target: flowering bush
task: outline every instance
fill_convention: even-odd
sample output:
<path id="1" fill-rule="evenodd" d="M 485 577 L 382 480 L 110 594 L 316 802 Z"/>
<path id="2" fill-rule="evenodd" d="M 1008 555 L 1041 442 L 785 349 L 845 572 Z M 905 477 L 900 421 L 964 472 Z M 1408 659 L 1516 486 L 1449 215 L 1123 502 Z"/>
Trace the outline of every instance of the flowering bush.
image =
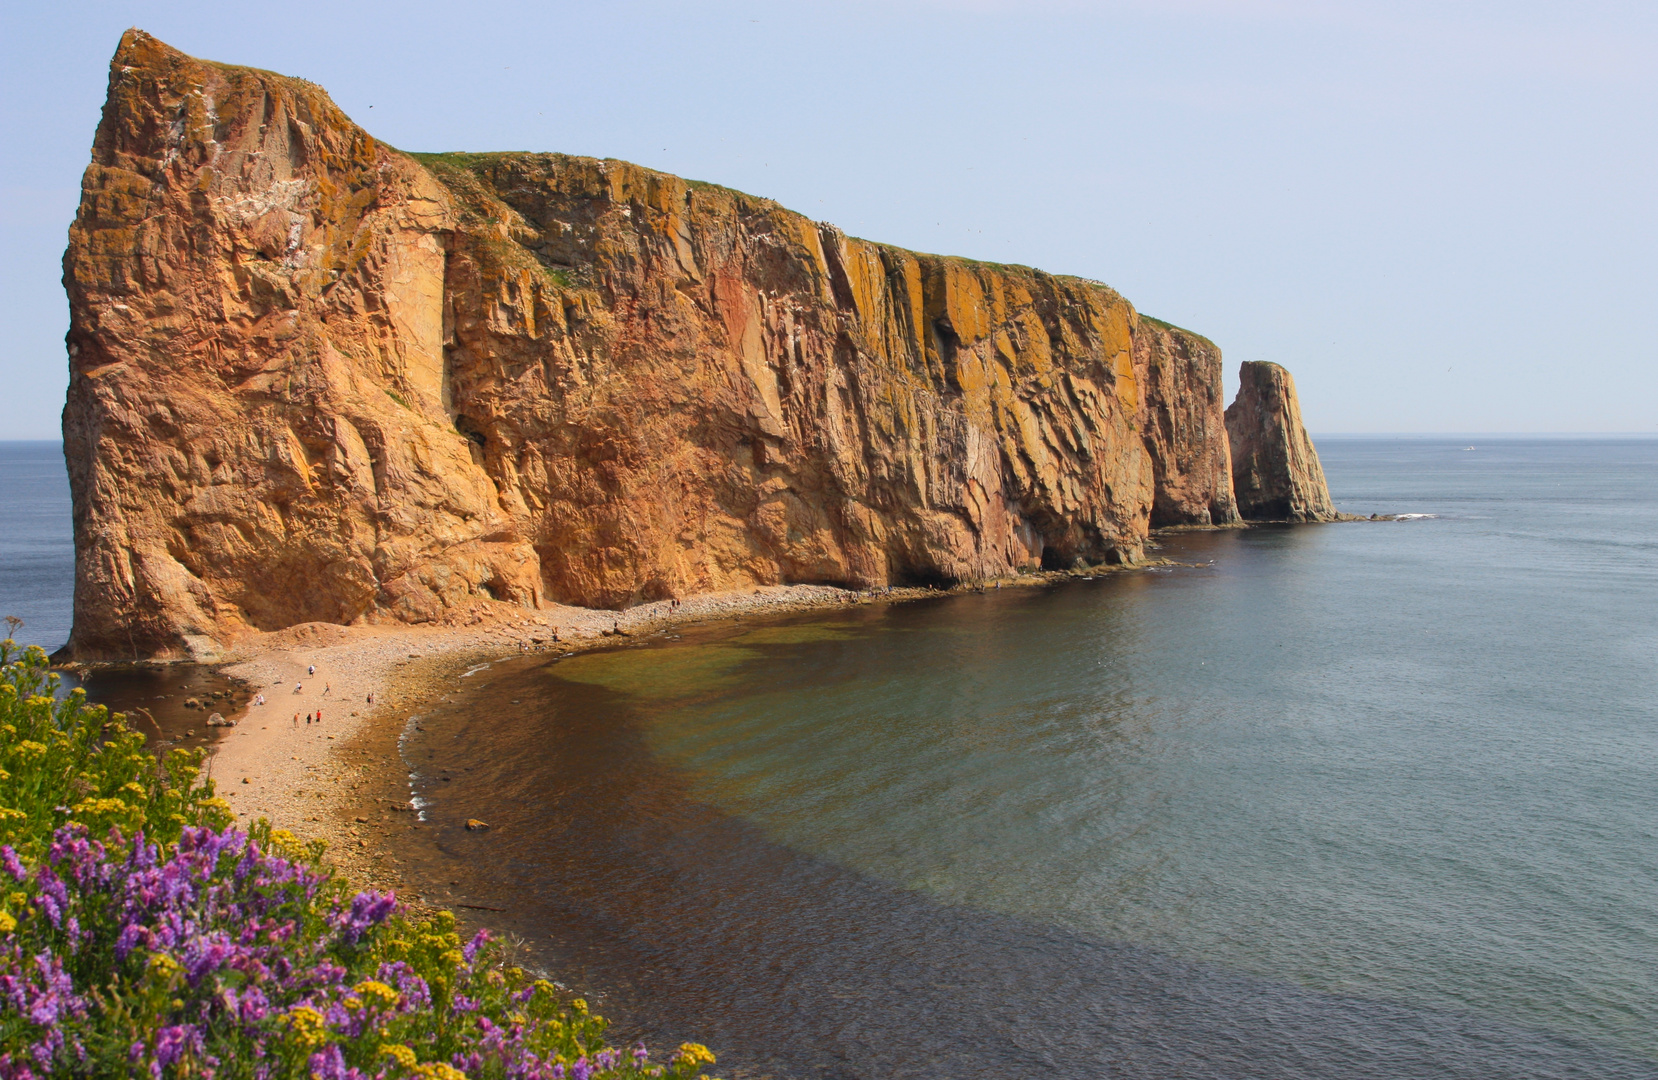
<path id="1" fill-rule="evenodd" d="M 392 894 L 353 891 L 320 863 L 321 850 L 263 822 L 244 832 L 230 825 L 227 808 L 199 778 L 200 755 L 175 752 L 162 767 L 142 750 L 142 738 L 76 693 L 55 704 L 44 654 L 33 648 L 19 658 L 9 642 L 0 643 L 0 987 L 0 1080 L 53 1076 L 410 1078 L 544 1080 L 655 1077 L 690 1080 L 714 1057 L 702 1046 L 687 1043 L 667 1062 L 653 1063 L 642 1045 L 626 1052 L 603 1045 L 604 1021 L 577 1000 L 505 963 L 500 948 L 483 931 L 463 946 L 448 912 L 419 921 L 401 914 Z"/>
<path id="2" fill-rule="evenodd" d="M 53 699 L 58 682 L 43 651 L 36 646 L 20 652 L 10 639 L 0 642 L 0 843 L 11 844 L 24 858 L 35 858 L 60 824 L 81 823 L 98 836 L 113 826 L 132 836 L 142 827 L 153 840 L 166 846 L 176 842 L 186 824 L 227 825 L 233 819 L 226 804 L 213 796 L 211 785 L 197 783 L 204 751 L 174 749 L 162 764 L 144 748 L 145 736 L 128 728 L 101 706 L 88 706 L 84 690 L 77 689 L 60 700 Z"/>

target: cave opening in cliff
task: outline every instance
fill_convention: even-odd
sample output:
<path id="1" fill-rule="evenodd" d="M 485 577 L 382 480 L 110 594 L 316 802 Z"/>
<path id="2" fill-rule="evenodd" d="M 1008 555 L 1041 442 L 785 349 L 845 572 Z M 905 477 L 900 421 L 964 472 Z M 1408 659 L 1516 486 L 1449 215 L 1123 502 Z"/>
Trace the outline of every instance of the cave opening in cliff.
<path id="1" fill-rule="evenodd" d="M 1040 563 L 1042 569 L 1046 571 L 1061 571 L 1071 569 L 1077 561 L 1074 555 L 1053 546 L 1044 546 L 1041 554 Z"/>
<path id="2" fill-rule="evenodd" d="M 481 468 L 485 463 L 484 453 L 488 442 L 488 436 L 477 423 L 463 414 L 457 414 L 454 421 L 455 429 L 469 440 L 469 449 L 473 462 Z"/>
<path id="3" fill-rule="evenodd" d="M 935 567 L 900 569 L 893 574 L 893 584 L 902 587 L 950 589 L 961 583 L 961 578 L 945 573 Z"/>
<path id="4" fill-rule="evenodd" d="M 463 414 L 459 414 L 455 417 L 454 424 L 456 430 L 481 449 L 487 445 L 487 434 L 473 421 Z"/>

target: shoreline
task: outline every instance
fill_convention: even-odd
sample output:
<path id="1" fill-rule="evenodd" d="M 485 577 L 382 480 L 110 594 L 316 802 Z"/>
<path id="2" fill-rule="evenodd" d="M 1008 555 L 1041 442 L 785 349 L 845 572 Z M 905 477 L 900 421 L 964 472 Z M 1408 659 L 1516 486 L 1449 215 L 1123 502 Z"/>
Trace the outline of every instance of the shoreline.
<path id="1" fill-rule="evenodd" d="M 1004 587 L 1033 587 L 1110 574 L 1152 570 L 1184 564 L 1154 556 L 1132 565 L 1110 565 L 1065 571 L 1038 571 L 1002 580 L 946 588 L 904 587 L 874 594 L 824 585 L 781 585 L 703 594 L 682 601 L 676 609 L 666 600 L 618 612 L 564 606 L 532 611 L 488 600 L 458 615 L 466 625 L 349 627 L 333 624 L 307 623 L 243 640 L 212 668 L 247 685 L 250 699 L 210 749 L 204 769 L 243 824 L 265 817 L 275 827 L 327 843 L 327 860 L 357 886 L 394 890 L 411 909 L 447 906 L 416 895 L 421 885 L 404 877 L 405 846 L 399 834 L 422 827 L 410 804 L 407 770 L 398 744 L 415 715 L 443 699 L 469 671 L 508 659 L 537 655 L 553 658 L 662 634 L 679 627 L 876 603 L 899 603 Z M 322 723 L 306 724 L 305 717 L 321 709 Z M 250 704 L 262 692 L 265 705 Z"/>
<path id="2" fill-rule="evenodd" d="M 243 823 L 263 818 L 306 839 L 326 840 L 329 860 L 358 886 L 396 889 L 402 901 L 409 886 L 396 871 L 399 846 L 387 832 L 393 826 L 419 828 L 408 802 L 407 772 L 396 746 L 412 716 L 443 698 L 468 669 L 526 655 L 561 656 L 659 634 L 678 626 L 764 614 L 844 607 L 855 593 L 829 586 L 774 586 L 702 595 L 682 602 L 676 612 L 666 600 L 619 612 L 563 607 L 533 611 L 488 601 L 463 614 L 466 625 L 345 627 L 333 624 L 303 624 L 240 641 L 214 669 L 247 685 L 250 699 L 209 750 L 206 773 Z M 942 593 L 924 590 L 895 590 L 895 600 Z M 264 706 L 250 703 L 261 692 L 267 697 Z M 305 722 L 320 709 L 321 723 Z"/>
<path id="3" fill-rule="evenodd" d="M 700 594 L 679 602 L 659 601 L 619 611 L 560 606 L 532 610 L 489 599 L 453 611 L 444 624 L 346 626 L 328 623 L 300 624 L 242 639 L 218 661 L 201 666 L 244 684 L 249 702 L 227 716 L 234 722 L 208 744 L 204 770 L 243 825 L 265 817 L 274 827 L 327 843 L 327 860 L 358 886 L 395 890 L 409 907 L 433 907 L 400 872 L 406 853 L 397 833 L 421 827 L 412 806 L 399 741 L 418 713 L 443 699 L 472 668 L 529 656 L 558 657 L 660 635 L 678 627 L 875 603 L 900 603 L 1007 587 L 1022 588 L 1193 564 L 1153 555 L 1134 563 L 1032 571 L 990 581 L 861 592 L 830 585 L 775 585 Z M 152 665 L 70 663 L 70 671 Z M 1155 537 L 1216 529 L 1178 526 L 1158 530 Z M 1390 520 L 1392 516 L 1342 517 L 1340 521 Z M 305 722 L 320 709 L 321 723 Z"/>

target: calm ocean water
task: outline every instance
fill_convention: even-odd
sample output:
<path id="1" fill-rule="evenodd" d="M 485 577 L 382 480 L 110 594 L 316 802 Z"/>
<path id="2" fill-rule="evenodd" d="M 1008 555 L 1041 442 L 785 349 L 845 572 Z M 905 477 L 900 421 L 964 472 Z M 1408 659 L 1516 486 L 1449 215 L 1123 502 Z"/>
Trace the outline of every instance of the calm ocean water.
<path id="1" fill-rule="evenodd" d="M 5 507 L 5 525 L 0 530 L 0 616 L 15 615 L 25 620 L 15 640 L 55 650 L 68 640 L 72 616 L 74 554 L 69 484 L 60 442 L 0 441 L 0 507 Z"/>
<path id="2" fill-rule="evenodd" d="M 524 938 L 526 954 L 597 994 L 623 1034 L 705 1041 L 721 1053 L 720 1075 L 740 1077 L 1658 1077 L 1658 440 L 1328 439 L 1319 448 L 1342 510 L 1435 515 L 1404 522 L 1259 529 L 1168 538 L 1162 553 L 1189 565 L 1067 584 L 720 627 L 558 661 L 515 660 L 472 675 L 454 701 L 412 721 L 403 749 L 429 820 L 407 866 L 433 899 L 493 908 L 479 918 Z M 49 549 L 50 514 L 35 541 L 6 536 L 0 604 L 50 629 L 49 573 L 12 574 L 13 553 Z M 467 816 L 491 821 L 490 832 L 464 832 Z"/>
<path id="3" fill-rule="evenodd" d="M 681 634 L 683 640 L 480 671 L 456 702 L 421 718 L 404 745 L 436 837 L 418 864 L 437 896 L 504 910 L 479 917 L 523 935 L 533 953 L 604 996 L 628 1032 L 701 1039 L 722 1050 L 721 1075 L 812 1077 L 1658 1077 L 1658 441 L 1324 440 L 1320 446 L 1337 500 L 1347 511 L 1436 515 L 1407 522 L 1262 529 L 1171 538 L 1163 551 L 1192 567 Z M 469 815 L 495 824 L 488 834 L 460 830 Z"/>

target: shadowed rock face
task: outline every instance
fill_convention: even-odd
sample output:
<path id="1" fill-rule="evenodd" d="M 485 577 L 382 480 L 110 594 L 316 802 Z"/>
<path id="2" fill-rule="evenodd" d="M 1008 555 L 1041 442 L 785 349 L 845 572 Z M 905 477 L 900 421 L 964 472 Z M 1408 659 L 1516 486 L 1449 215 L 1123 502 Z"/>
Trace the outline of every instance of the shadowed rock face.
<path id="1" fill-rule="evenodd" d="M 63 426 L 75 508 L 78 586 L 70 654 L 80 659 L 209 656 L 243 634 L 304 622 L 433 621 L 483 601 L 616 607 L 693 592 L 779 582 L 880 584 L 985 578 L 1024 568 L 1137 559 L 1151 526 L 1235 523 L 1218 348 L 1200 337 L 1141 316 L 1111 288 L 1089 281 L 910 252 L 851 238 L 765 200 L 618 162 L 545 154 L 408 156 L 374 140 L 309 82 L 191 59 L 136 30 L 122 38 L 65 260 L 71 381 Z"/>
<path id="2" fill-rule="evenodd" d="M 1239 394 L 1225 412 L 1237 509 L 1246 520 L 1294 521 L 1328 521 L 1336 518 L 1318 455 L 1304 428 L 1293 379 L 1287 370 L 1273 363 L 1252 361 L 1241 364 Z"/>

